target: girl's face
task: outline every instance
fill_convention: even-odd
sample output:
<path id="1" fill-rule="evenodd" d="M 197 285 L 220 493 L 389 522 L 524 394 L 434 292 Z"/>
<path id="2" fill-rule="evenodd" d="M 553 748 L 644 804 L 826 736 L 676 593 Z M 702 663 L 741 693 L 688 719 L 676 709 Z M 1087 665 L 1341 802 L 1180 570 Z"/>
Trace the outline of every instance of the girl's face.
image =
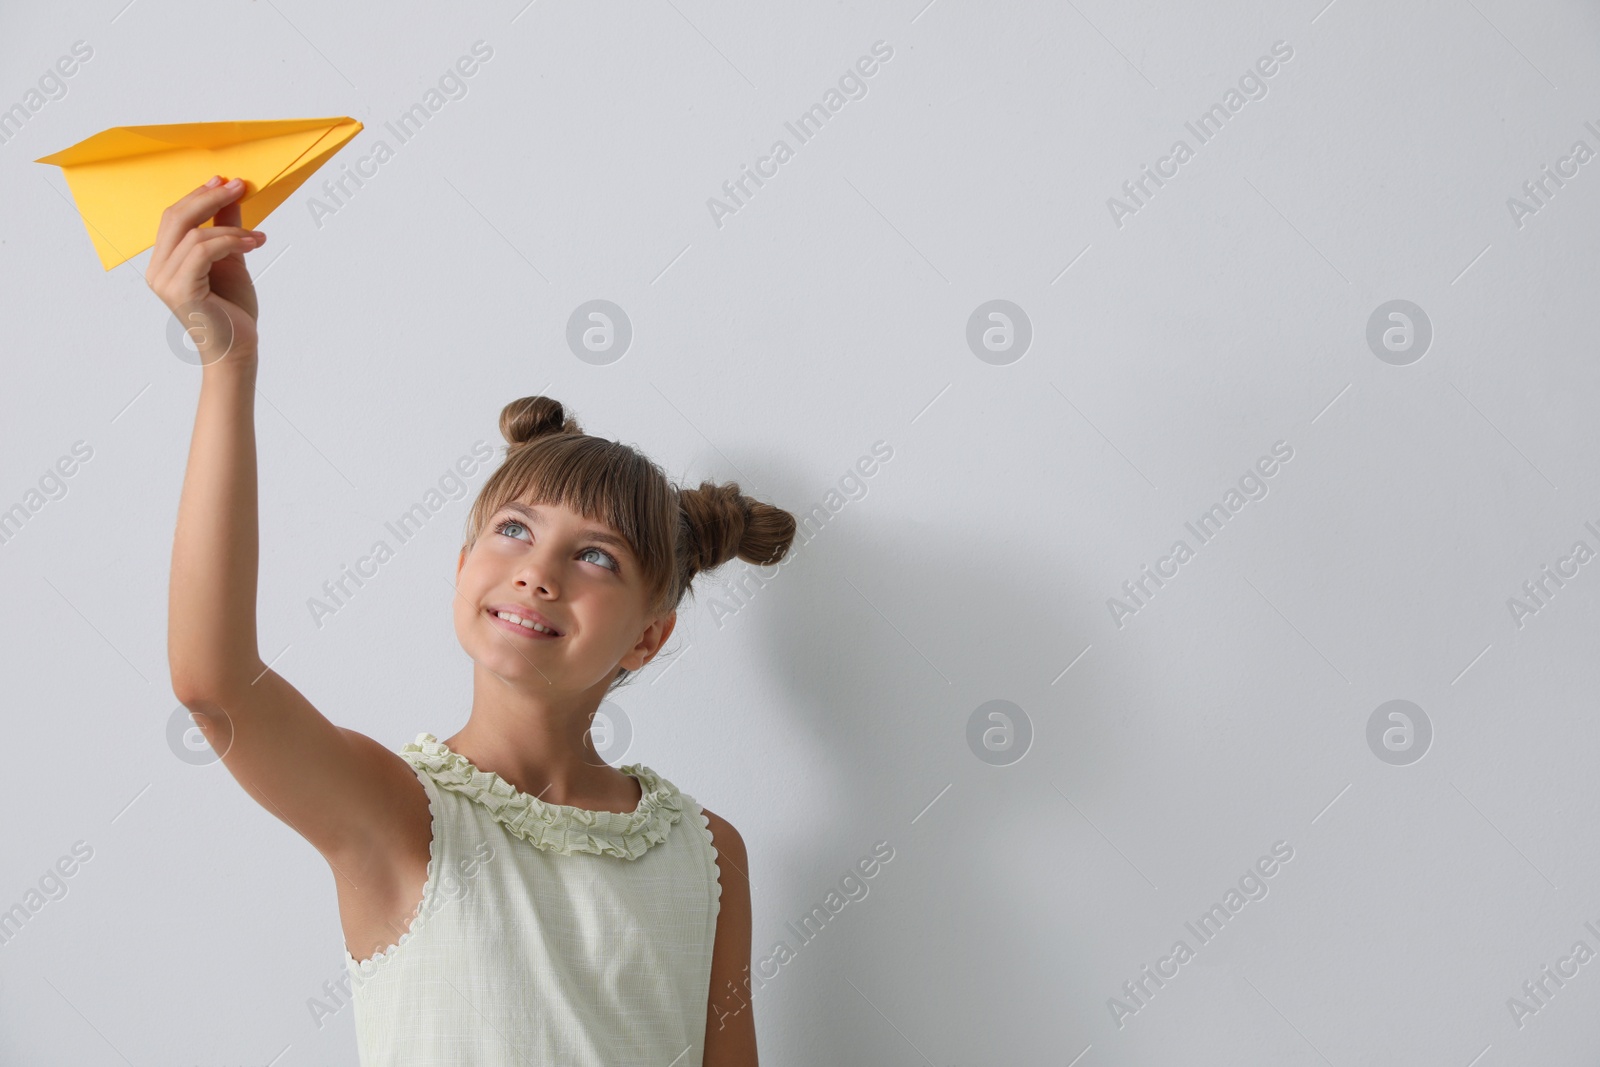
<path id="1" fill-rule="evenodd" d="M 637 560 L 617 532 L 562 506 L 511 501 L 491 516 L 470 551 L 463 549 L 458 564 L 453 618 L 458 639 L 473 660 L 509 682 L 524 682 L 547 692 L 584 693 L 598 685 L 604 691 L 620 666 L 635 672 L 652 658 L 675 626 L 675 612 L 657 620 L 645 617 L 645 591 Z M 556 637 L 496 617 L 495 608 L 556 630 Z"/>

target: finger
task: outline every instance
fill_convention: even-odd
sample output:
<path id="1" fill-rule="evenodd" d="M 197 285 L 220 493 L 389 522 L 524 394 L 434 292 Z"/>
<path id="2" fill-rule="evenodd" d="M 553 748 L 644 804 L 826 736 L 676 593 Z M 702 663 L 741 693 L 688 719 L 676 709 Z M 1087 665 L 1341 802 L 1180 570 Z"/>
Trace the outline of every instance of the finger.
<path id="1" fill-rule="evenodd" d="M 214 187 L 199 186 L 163 211 L 158 229 L 152 262 L 164 261 L 172 252 L 187 232 L 215 216 L 225 205 L 243 197 L 249 189 L 246 184 L 232 189 L 224 182 Z"/>
<path id="2" fill-rule="evenodd" d="M 214 227 L 197 227 L 186 232 L 159 269 L 152 263 L 151 275 L 147 278 L 152 288 L 160 292 L 176 281 L 183 289 L 190 290 L 202 275 L 187 273 L 189 251 L 196 245 L 220 237 L 256 237 L 255 246 L 259 247 L 266 236 L 258 232 L 236 227 Z"/>
<path id="3" fill-rule="evenodd" d="M 259 231 L 251 230 L 235 226 L 224 226 L 219 225 L 197 227 L 187 232 L 180 241 L 174 253 L 181 257 L 195 243 L 209 240 L 221 236 L 244 237 L 255 237 L 258 244 L 266 236 Z"/>
<path id="4" fill-rule="evenodd" d="M 213 227 L 241 227 L 241 199 L 229 200 L 215 215 L 213 222 Z"/>
<path id="5" fill-rule="evenodd" d="M 185 254 L 178 278 L 195 280 L 208 276 L 211 265 L 237 252 L 244 252 L 248 247 L 244 238 L 230 234 L 224 234 L 198 242 Z"/>
<path id="6" fill-rule="evenodd" d="M 171 258 L 173 265 L 170 275 L 155 288 L 164 301 L 171 307 L 197 299 L 210 289 L 210 272 L 215 263 L 256 246 L 247 244 L 244 237 L 230 233 L 224 233 L 213 237 L 196 238 L 178 249 Z"/>
<path id="7" fill-rule="evenodd" d="M 242 189 L 232 189 L 219 177 L 212 179 L 218 184 L 199 186 L 164 210 L 159 223 L 151 261 L 152 269 L 159 274 L 169 273 L 170 262 L 177 247 L 188 232 L 213 217 L 223 204 L 242 195 Z"/>
<path id="8" fill-rule="evenodd" d="M 195 246 L 206 248 L 209 262 L 201 264 L 198 275 L 192 280 L 196 283 L 209 285 L 209 263 L 214 263 L 225 258 L 231 258 L 258 247 L 261 243 L 259 239 L 255 239 L 247 232 L 236 234 L 226 232 L 217 236 L 206 236 L 195 242 Z M 208 230 L 203 229 L 197 232 L 209 234 Z"/>
<path id="9" fill-rule="evenodd" d="M 194 244 L 207 244 L 217 241 L 226 241 L 231 252 L 239 252 L 248 251 L 260 246 L 265 237 L 251 231 L 234 228 L 227 228 L 218 233 L 213 227 L 198 228 L 190 233 L 198 235 L 194 240 Z"/>

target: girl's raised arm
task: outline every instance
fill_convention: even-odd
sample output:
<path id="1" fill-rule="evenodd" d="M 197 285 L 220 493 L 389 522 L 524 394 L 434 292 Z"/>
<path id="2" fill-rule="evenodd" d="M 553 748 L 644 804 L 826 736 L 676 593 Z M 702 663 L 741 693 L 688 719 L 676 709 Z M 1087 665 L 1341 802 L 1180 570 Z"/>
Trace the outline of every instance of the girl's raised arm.
<path id="1" fill-rule="evenodd" d="M 426 796 L 407 763 L 369 737 L 335 726 L 259 657 L 255 612 L 258 574 L 257 472 L 253 415 L 257 364 L 256 295 L 242 255 L 261 241 L 239 226 L 241 188 L 212 179 L 165 210 L 146 277 L 149 285 L 190 331 L 200 355 L 202 382 L 175 532 L 169 594 L 169 666 L 174 694 L 191 712 L 228 769 L 252 797 L 309 841 L 328 859 L 339 880 L 341 899 L 358 883 L 367 907 L 385 909 L 387 896 L 404 912 L 417 894 L 405 875 L 427 865 L 430 831 Z"/>

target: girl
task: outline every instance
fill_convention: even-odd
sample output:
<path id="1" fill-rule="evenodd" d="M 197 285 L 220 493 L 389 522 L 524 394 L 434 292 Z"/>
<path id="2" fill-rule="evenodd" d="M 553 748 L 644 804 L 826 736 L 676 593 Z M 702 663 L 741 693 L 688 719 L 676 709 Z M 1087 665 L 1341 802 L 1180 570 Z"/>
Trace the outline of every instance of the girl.
<path id="1" fill-rule="evenodd" d="M 394 753 L 367 736 L 334 725 L 259 657 L 255 628 L 258 540 L 253 415 L 257 362 L 256 295 L 242 256 L 266 238 L 239 226 L 243 183 L 214 178 L 165 209 L 146 281 L 197 339 L 203 378 L 174 541 L 169 604 L 169 663 L 174 691 L 243 789 L 317 848 L 334 872 L 363 1065 L 561 1065 L 565 1067 L 753 1067 L 757 1062 L 750 989 L 751 920 L 745 846 L 735 828 L 642 763 L 611 768 L 597 755 L 588 728 L 601 700 L 617 683 L 652 660 L 674 629 L 677 605 L 695 576 L 734 557 L 769 565 L 785 556 L 796 530 L 790 513 L 741 495 L 736 484 L 675 488 L 654 463 L 623 444 L 588 436 L 554 399 L 527 396 L 504 407 L 499 423 L 509 451 L 472 506 L 456 570 L 453 615 L 457 637 L 474 662 L 472 708 L 465 726 L 443 742 L 426 732 Z"/>

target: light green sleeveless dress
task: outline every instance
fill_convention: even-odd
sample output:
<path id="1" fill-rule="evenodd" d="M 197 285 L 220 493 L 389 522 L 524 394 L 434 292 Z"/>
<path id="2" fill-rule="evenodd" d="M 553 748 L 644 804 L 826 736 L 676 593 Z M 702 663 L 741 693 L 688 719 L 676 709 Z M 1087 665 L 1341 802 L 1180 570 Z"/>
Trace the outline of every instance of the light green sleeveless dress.
<path id="1" fill-rule="evenodd" d="M 708 820 L 695 800 L 640 763 L 618 768 L 641 782 L 643 797 L 633 813 L 604 812 L 541 802 L 424 733 L 400 749 L 427 792 L 433 821 L 427 883 L 407 933 L 368 961 L 345 955 L 362 1067 L 530 1067 L 701 1067 L 707 1017 L 711 957 L 721 889 Z"/>

